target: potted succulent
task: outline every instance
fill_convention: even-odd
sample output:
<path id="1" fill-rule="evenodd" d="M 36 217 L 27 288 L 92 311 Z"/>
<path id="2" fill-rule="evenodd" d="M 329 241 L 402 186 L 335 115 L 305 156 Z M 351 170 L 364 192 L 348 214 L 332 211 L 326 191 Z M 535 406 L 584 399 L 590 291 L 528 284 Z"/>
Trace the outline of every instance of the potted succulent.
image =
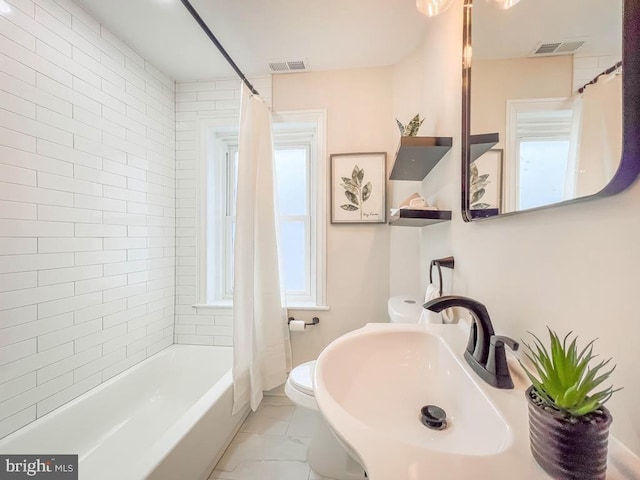
<path id="1" fill-rule="evenodd" d="M 531 453 L 538 463 L 549 475 L 558 480 L 604 480 L 606 476 L 608 436 L 612 417 L 609 411 L 603 405 L 614 392 L 612 387 L 594 391 L 609 378 L 615 367 L 602 371 L 611 359 L 601 361 L 594 366 L 589 366 L 594 358 L 592 341 L 579 352 L 576 337 L 567 345 L 571 332 L 561 341 L 557 334 L 549 329 L 550 343 L 548 350 L 534 334 L 535 343 L 532 347 L 523 342 L 528 351 L 526 355 L 533 364 L 534 373 L 522 365 L 533 385 L 525 392 L 528 403 Z"/>

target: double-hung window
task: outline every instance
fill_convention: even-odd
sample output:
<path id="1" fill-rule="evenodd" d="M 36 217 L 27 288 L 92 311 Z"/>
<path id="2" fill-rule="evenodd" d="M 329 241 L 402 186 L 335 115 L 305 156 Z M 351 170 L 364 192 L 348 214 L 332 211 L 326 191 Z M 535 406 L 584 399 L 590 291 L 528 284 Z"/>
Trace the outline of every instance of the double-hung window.
<path id="1" fill-rule="evenodd" d="M 303 112 L 292 114 L 280 114 L 274 118 L 273 131 L 276 184 L 282 278 L 286 293 L 288 306 L 316 308 L 325 304 L 324 262 L 326 167 L 324 143 L 324 112 Z M 199 219 L 206 227 L 200 236 L 203 247 L 198 249 L 200 258 L 205 257 L 199 278 L 201 303 L 230 306 L 233 296 L 233 263 L 238 153 L 238 131 L 205 122 L 201 132 L 204 137 L 206 177 L 204 189 L 206 193 L 205 208 Z"/>
<path id="2" fill-rule="evenodd" d="M 509 101 L 507 105 L 507 161 L 505 166 L 506 172 L 506 211 L 528 209 L 559 202 L 572 197 L 573 185 L 572 171 L 576 145 L 575 138 L 577 125 L 574 120 L 574 108 L 571 99 L 535 99 Z"/>

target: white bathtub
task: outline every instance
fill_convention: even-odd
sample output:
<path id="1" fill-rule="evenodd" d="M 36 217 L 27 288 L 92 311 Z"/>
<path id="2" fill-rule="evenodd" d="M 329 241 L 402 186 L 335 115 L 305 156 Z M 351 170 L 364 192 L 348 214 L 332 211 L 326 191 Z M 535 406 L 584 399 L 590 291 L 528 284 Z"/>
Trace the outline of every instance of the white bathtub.
<path id="1" fill-rule="evenodd" d="M 79 454 L 79 480 L 197 480 L 206 479 L 248 413 L 248 408 L 232 417 L 232 385 L 231 374 L 232 348 L 225 347 L 173 345 L 18 431 L 0 440 L 0 452 L 4 454 Z"/>

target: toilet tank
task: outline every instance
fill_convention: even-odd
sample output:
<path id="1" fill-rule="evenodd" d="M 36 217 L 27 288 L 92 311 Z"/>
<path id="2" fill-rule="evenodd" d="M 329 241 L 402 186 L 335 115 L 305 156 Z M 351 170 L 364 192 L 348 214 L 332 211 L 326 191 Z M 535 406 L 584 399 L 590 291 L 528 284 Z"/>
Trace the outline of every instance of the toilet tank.
<path id="1" fill-rule="evenodd" d="M 418 323 L 423 309 L 423 303 L 421 299 L 402 295 L 389 298 L 388 303 L 388 314 L 390 323 Z"/>

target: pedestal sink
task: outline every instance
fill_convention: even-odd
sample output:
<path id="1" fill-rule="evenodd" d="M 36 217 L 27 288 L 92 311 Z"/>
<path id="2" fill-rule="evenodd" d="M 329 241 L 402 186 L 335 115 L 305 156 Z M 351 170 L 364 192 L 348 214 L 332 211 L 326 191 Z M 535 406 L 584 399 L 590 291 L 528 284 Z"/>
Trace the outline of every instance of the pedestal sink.
<path id="1" fill-rule="evenodd" d="M 471 455 L 492 455 L 505 449 L 512 439 L 508 425 L 462 368 L 442 338 L 426 331 L 372 331 L 346 337 L 330 347 L 319 362 L 317 384 L 322 384 L 330 396 L 321 407 L 338 408 L 351 417 L 374 430 L 382 432 L 390 441 L 402 443 L 437 452 Z M 426 405 L 436 405 L 447 413 L 447 427 L 442 430 L 428 429 L 421 421 L 421 408 Z"/>
<path id="2" fill-rule="evenodd" d="M 321 411 L 334 433 L 356 460 L 362 464 L 371 480 L 545 479 L 549 478 L 537 465 L 529 453 L 528 426 L 524 391 L 528 384 L 521 372 L 512 370 L 515 390 L 498 390 L 486 384 L 471 370 L 463 359 L 469 325 L 425 325 L 369 324 L 363 328 L 342 336 L 329 345 L 319 356 L 315 371 L 315 397 Z M 434 404 L 446 412 L 447 427 L 442 430 L 429 429 L 421 421 L 421 407 Z M 609 451 L 622 453 L 610 462 L 608 479 L 630 478 L 616 469 L 616 462 L 631 462 L 634 472 L 640 471 L 636 459 L 623 455 L 625 449 L 612 439 Z M 510 366 L 518 364 L 511 359 Z"/>

